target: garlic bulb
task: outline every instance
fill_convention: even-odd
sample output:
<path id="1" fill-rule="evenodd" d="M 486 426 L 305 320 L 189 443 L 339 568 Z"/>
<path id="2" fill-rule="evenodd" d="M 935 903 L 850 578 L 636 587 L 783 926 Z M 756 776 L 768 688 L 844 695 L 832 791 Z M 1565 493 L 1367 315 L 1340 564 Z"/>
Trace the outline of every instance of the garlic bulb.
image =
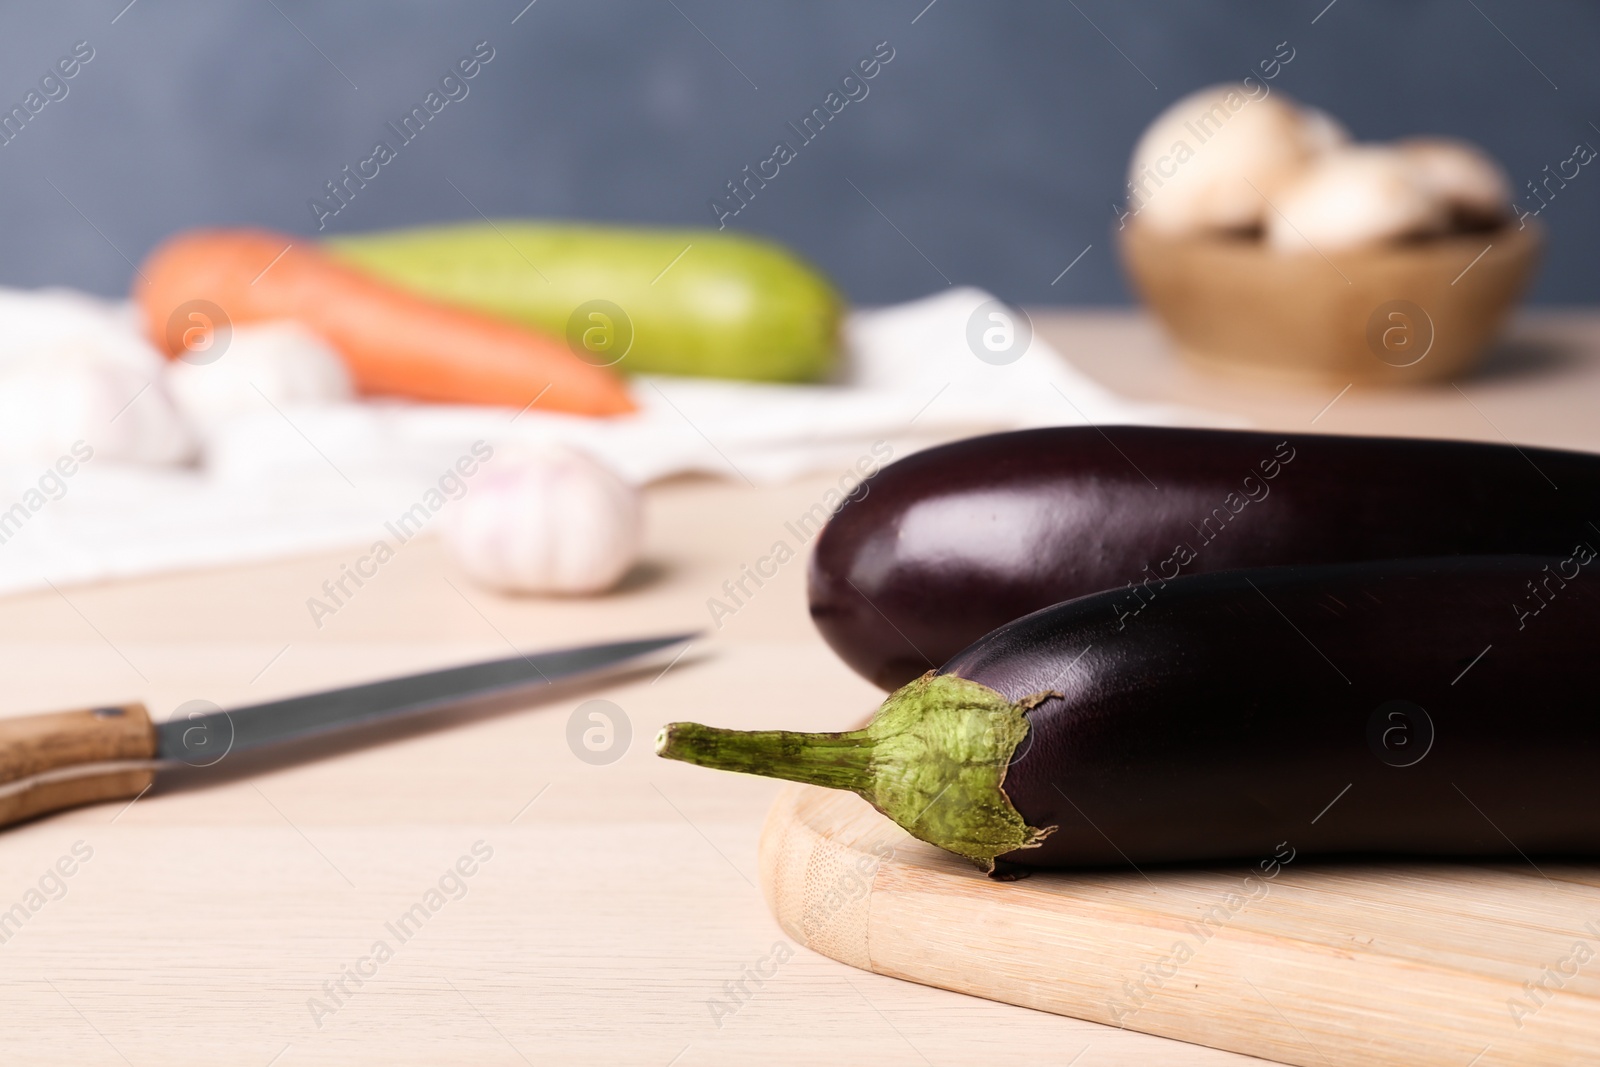
<path id="1" fill-rule="evenodd" d="M 298 404 L 332 403 L 353 398 L 351 378 L 342 360 L 325 341 L 296 322 L 285 320 L 234 326 L 226 348 L 215 361 L 198 365 L 179 358 L 166 364 L 166 386 L 182 412 L 195 426 L 209 432 L 248 413 Z"/>
<path id="2" fill-rule="evenodd" d="M 1427 187 L 1405 153 L 1391 147 L 1361 146 L 1343 149 L 1323 157 L 1280 194 L 1267 221 L 1267 245 L 1284 252 L 1308 252 L 1312 248 L 1323 253 L 1404 238 L 1443 233 L 1451 221 L 1446 204 Z"/>
<path id="3" fill-rule="evenodd" d="M 564 447 L 548 446 L 537 450 L 497 454 L 470 483 L 468 493 L 446 510 L 443 536 L 448 553 L 471 578 L 491 588 L 524 593 L 586 594 L 603 592 L 616 584 L 637 560 L 641 545 L 641 511 L 638 493 L 608 468 L 584 453 Z"/>
<path id="4" fill-rule="evenodd" d="M 1341 127 L 1322 112 L 1307 113 L 1280 94 L 1252 96 L 1242 84 L 1222 84 L 1188 95 L 1167 109 L 1148 127 L 1135 148 L 1129 174 L 1129 209 L 1144 224 L 1171 235 L 1215 230 L 1260 228 L 1270 211 L 1263 197 L 1274 200 L 1280 189 L 1323 153 L 1348 138 Z"/>
<path id="5" fill-rule="evenodd" d="M 97 460 L 161 464 L 184 463 L 194 455 L 194 442 L 162 390 L 156 373 L 145 375 L 129 367 L 90 360 L 60 352 L 53 361 L 16 365 L 0 370 L 0 460 L 49 463 L 68 453 L 78 440 L 91 447 Z"/>
<path id="6" fill-rule="evenodd" d="M 1507 218 L 1510 213 L 1511 193 L 1510 182 L 1500 166 L 1479 148 L 1465 142 L 1444 138 L 1418 138 L 1399 142 L 1396 146 L 1413 165 L 1423 186 L 1432 194 L 1447 204 L 1459 222 L 1465 225 L 1491 225 Z"/>
<path id="7" fill-rule="evenodd" d="M 123 308 L 71 290 L 0 290 L 0 461 L 51 463 L 68 452 L 80 440 L 92 449 L 97 460 L 165 464 L 186 462 L 195 453 L 192 437 L 171 404 L 160 382 L 162 359 L 141 336 Z"/>

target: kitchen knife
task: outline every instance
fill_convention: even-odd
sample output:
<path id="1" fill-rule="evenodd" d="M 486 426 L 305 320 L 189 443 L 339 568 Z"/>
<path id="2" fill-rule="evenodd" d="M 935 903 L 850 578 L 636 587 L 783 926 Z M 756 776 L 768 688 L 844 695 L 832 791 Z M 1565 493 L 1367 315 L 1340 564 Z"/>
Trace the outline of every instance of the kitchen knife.
<path id="1" fill-rule="evenodd" d="M 213 766 L 231 753 L 278 744 L 601 672 L 690 641 L 695 634 L 681 634 L 527 654 L 384 680 L 228 710 L 221 710 L 153 724 L 144 705 L 137 703 L 0 719 L 0 827 L 71 806 L 140 795 L 164 766 Z"/>

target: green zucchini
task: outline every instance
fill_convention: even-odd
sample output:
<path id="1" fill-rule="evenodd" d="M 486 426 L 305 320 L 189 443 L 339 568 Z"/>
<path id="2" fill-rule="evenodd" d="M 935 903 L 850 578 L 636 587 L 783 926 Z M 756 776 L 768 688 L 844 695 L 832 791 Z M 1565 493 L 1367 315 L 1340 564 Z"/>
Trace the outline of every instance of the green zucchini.
<path id="1" fill-rule="evenodd" d="M 828 375 L 836 359 L 844 301 L 826 277 L 778 243 L 711 229 L 665 229 L 507 220 L 372 233 L 329 240 L 329 251 L 343 260 L 420 294 L 490 313 L 566 339 L 580 357 L 628 373 L 652 373 L 785 382 L 817 381 Z"/>

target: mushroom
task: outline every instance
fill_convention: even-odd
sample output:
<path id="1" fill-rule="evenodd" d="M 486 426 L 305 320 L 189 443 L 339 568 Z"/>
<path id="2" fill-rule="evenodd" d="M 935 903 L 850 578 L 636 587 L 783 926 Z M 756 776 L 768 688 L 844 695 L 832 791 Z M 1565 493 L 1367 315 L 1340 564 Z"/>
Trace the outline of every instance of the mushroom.
<path id="1" fill-rule="evenodd" d="M 1447 138 L 1417 138 L 1401 141 L 1396 145 L 1416 170 L 1420 181 L 1429 192 L 1444 201 L 1451 211 L 1455 225 L 1461 228 L 1487 228 L 1504 221 L 1510 215 L 1511 189 L 1509 180 L 1499 165 L 1479 148 L 1466 142 Z"/>
<path id="2" fill-rule="evenodd" d="M 1150 125 L 1136 146 L 1129 173 L 1129 205 L 1143 224 L 1172 235 L 1217 230 L 1259 230 L 1269 210 L 1266 203 L 1320 155 L 1349 139 L 1341 127 L 1323 112 L 1307 112 L 1280 94 L 1255 97 L 1241 84 L 1222 84 L 1188 95 L 1169 107 Z"/>
<path id="3" fill-rule="evenodd" d="M 1352 141 L 1348 130 L 1329 113 L 1319 108 L 1301 106 L 1302 136 L 1316 157 L 1348 145 Z"/>
<path id="4" fill-rule="evenodd" d="M 1322 253 L 1381 242 L 1437 234 L 1446 231 L 1451 220 L 1447 206 L 1426 184 L 1410 159 L 1399 149 L 1381 146 L 1359 146 L 1340 149 L 1319 159 L 1277 197 L 1267 220 L 1266 238 L 1269 247 L 1285 252 L 1304 251 L 1308 245 Z"/>

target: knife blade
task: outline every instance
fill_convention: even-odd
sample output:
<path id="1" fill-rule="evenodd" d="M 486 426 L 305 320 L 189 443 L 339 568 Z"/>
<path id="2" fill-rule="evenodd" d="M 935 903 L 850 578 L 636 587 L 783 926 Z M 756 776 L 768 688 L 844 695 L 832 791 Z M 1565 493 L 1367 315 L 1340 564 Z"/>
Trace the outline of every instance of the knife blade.
<path id="1" fill-rule="evenodd" d="M 227 753 L 304 738 L 365 723 L 430 710 L 471 699 L 490 697 L 606 669 L 691 640 L 695 634 L 681 634 L 529 654 L 431 671 L 164 722 L 155 727 L 157 761 L 179 761 L 195 766 L 222 759 Z"/>
<path id="2" fill-rule="evenodd" d="M 145 708 L 137 703 L 0 719 L 0 826 L 86 803 L 137 796 L 152 784 L 156 772 L 164 766 L 210 767 L 232 752 L 271 746 L 591 675 L 621 667 L 678 645 L 686 646 L 698 634 L 686 633 L 531 653 L 398 677 L 231 709 L 221 709 L 153 725 Z"/>

